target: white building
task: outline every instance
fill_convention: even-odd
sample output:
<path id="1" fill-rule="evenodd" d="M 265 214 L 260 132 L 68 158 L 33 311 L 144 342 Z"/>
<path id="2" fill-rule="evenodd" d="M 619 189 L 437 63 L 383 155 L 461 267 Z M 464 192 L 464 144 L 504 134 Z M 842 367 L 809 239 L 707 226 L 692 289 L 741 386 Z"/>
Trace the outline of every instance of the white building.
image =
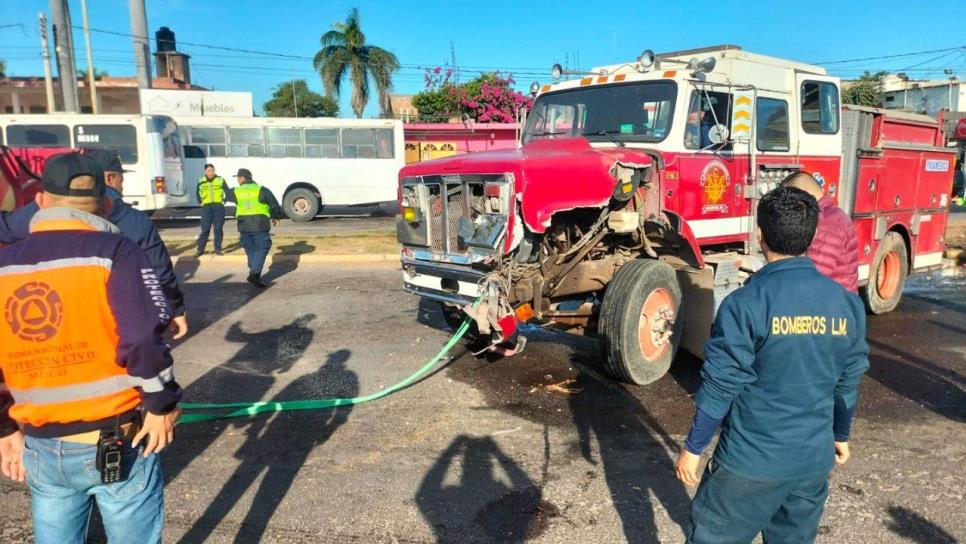
<path id="1" fill-rule="evenodd" d="M 888 109 L 899 109 L 912 112 L 925 114 L 931 117 L 936 117 L 940 111 L 946 109 L 952 111 L 966 111 L 966 86 L 957 76 L 946 80 L 912 81 L 898 75 L 890 74 L 882 79 L 883 95 L 883 106 Z"/>

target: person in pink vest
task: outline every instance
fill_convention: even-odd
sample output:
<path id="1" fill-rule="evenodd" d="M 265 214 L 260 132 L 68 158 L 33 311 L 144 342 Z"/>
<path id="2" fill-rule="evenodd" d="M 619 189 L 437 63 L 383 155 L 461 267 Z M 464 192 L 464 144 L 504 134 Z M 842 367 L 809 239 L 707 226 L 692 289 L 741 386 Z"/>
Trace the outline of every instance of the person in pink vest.
<path id="1" fill-rule="evenodd" d="M 823 189 L 813 176 L 805 172 L 797 172 L 785 178 L 782 182 L 782 187 L 793 187 L 804 191 L 814 197 L 819 202 L 820 212 L 818 226 L 812 242 L 806 255 L 814 261 L 819 272 L 833 280 L 852 293 L 858 293 L 858 243 L 854 226 L 851 219 L 830 197 L 825 195 Z"/>

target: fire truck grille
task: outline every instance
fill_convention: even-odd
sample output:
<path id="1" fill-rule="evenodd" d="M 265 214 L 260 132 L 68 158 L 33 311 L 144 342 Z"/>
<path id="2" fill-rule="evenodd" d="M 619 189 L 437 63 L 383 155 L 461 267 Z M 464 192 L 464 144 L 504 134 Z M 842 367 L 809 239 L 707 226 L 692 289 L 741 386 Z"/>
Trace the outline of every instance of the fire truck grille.
<path id="1" fill-rule="evenodd" d="M 486 181 L 478 176 L 471 180 L 462 179 L 458 181 L 446 179 L 442 176 L 427 176 L 428 180 L 424 181 L 426 192 L 424 215 L 428 220 L 429 247 L 434 254 L 465 257 L 471 255 L 471 246 L 459 235 L 461 217 L 474 221 L 480 213 L 494 213 L 487 211 L 488 200 L 484 193 Z"/>
<path id="2" fill-rule="evenodd" d="M 459 184 L 447 184 L 447 206 L 446 210 L 447 218 L 447 237 L 449 253 L 455 253 L 464 254 L 468 251 L 468 246 L 462 242 L 458 235 L 459 230 L 458 225 L 459 218 L 465 214 L 463 185 Z"/>
<path id="3" fill-rule="evenodd" d="M 446 223 L 445 216 L 445 208 L 441 194 L 441 186 L 437 184 L 427 185 L 429 192 L 429 197 L 428 202 L 429 206 L 430 226 L 430 242 L 432 251 L 439 253 L 446 253 L 446 248 L 445 227 Z"/>

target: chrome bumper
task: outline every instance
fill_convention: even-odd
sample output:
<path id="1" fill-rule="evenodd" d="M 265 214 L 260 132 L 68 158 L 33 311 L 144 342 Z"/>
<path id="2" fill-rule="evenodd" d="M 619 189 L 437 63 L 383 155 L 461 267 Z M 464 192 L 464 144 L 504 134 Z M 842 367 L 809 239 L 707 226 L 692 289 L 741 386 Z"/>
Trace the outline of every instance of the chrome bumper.
<path id="1" fill-rule="evenodd" d="M 402 259 L 404 290 L 410 293 L 429 299 L 461 306 L 474 303 L 480 295 L 480 282 L 486 277 L 485 273 L 461 266 Z"/>

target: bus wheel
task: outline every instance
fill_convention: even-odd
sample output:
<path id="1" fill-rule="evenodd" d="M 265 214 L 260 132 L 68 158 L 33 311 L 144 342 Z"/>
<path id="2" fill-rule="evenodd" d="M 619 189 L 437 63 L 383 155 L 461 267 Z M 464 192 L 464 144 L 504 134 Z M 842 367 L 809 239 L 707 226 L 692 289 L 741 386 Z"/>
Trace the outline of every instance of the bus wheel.
<path id="1" fill-rule="evenodd" d="M 680 339 L 683 320 L 679 318 L 682 295 L 675 271 L 668 264 L 654 260 L 634 260 L 624 265 L 618 270 L 605 293 L 600 312 L 598 331 L 606 369 L 612 376 L 625 382 L 642 385 L 656 381 L 667 372 L 676 353 Z"/>
<path id="2" fill-rule="evenodd" d="M 306 188 L 296 188 L 287 192 L 283 200 L 283 210 L 290 219 L 297 222 L 304 222 L 312 220 L 318 213 L 320 208 L 320 203 L 318 195 Z"/>
<path id="3" fill-rule="evenodd" d="M 864 291 L 864 298 L 868 311 L 873 314 L 880 314 L 889 312 L 896 308 L 900 300 L 905 281 L 908 273 L 908 254 L 903 238 L 897 232 L 888 232 L 880 243 L 870 270 L 869 281 Z"/>

